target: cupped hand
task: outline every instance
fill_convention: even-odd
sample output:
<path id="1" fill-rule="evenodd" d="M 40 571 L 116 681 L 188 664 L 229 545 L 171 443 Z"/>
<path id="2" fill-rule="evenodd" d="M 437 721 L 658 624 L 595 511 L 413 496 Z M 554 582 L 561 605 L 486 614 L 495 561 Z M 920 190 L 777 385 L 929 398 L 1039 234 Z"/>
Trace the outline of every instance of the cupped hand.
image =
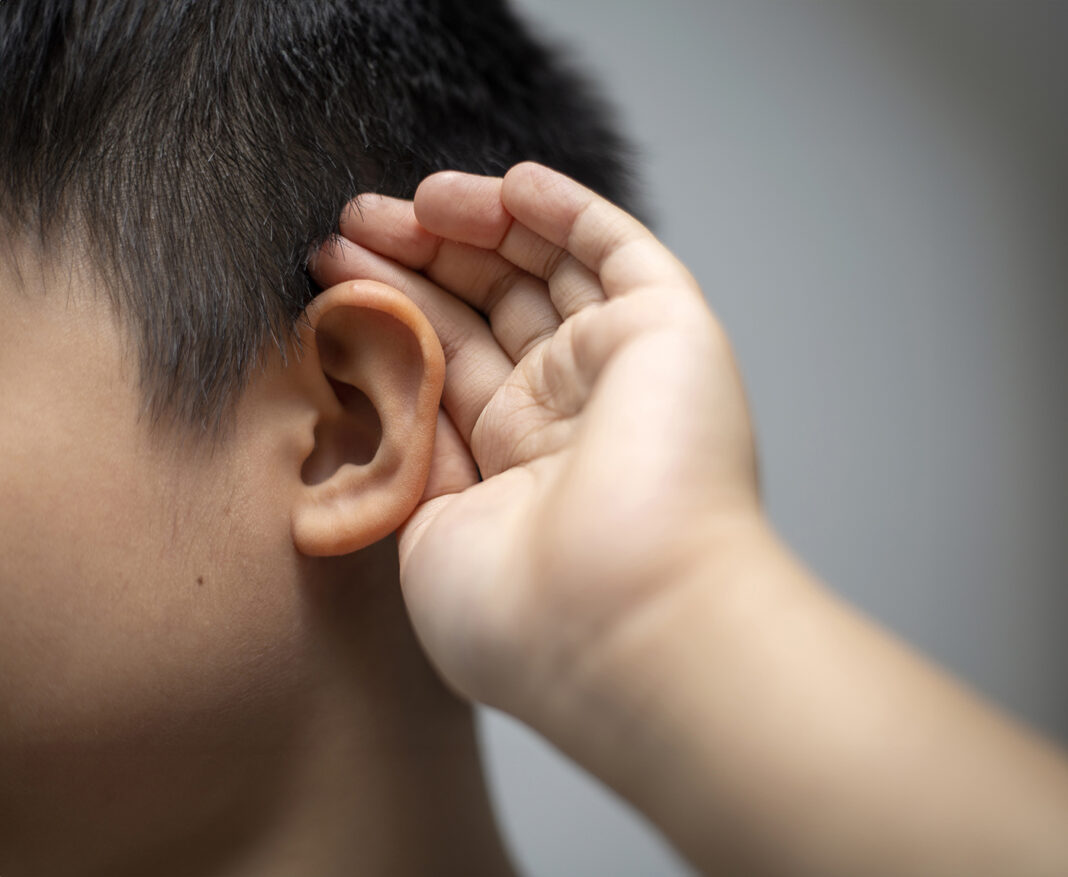
<path id="1" fill-rule="evenodd" d="M 446 356 L 446 378 L 430 475 L 421 503 L 398 532 L 402 589 L 417 636 L 444 679 L 462 695 L 523 716 L 539 710 L 541 703 L 619 648 L 612 640 L 678 582 L 687 566 L 728 545 L 733 523 L 760 515 L 755 455 L 745 398 L 727 339 L 689 271 L 637 220 L 576 182 L 535 163 L 514 167 L 502 180 L 445 171 L 425 179 L 412 201 L 363 195 L 341 220 L 342 239 L 319 252 L 312 271 L 323 286 L 361 277 L 389 283 L 413 299 L 434 326 Z"/>

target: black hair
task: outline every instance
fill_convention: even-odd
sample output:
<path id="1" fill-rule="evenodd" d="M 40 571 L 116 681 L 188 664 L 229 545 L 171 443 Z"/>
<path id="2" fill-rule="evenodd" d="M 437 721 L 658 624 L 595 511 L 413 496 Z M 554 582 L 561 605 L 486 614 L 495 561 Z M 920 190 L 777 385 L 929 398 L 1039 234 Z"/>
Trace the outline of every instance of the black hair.
<path id="1" fill-rule="evenodd" d="M 444 168 L 498 175 L 525 158 L 548 163 L 633 211 L 627 150 L 605 105 L 588 83 L 525 26 L 503 0 L 0 0 L 0 216 L 10 231 L 46 246 L 73 234 L 109 288 L 116 308 L 136 326 L 145 411 L 215 433 L 268 340 L 283 349 L 302 311 L 317 290 L 305 271 L 308 248 L 330 238 L 344 203 L 366 190 L 410 198 L 422 177 Z"/>

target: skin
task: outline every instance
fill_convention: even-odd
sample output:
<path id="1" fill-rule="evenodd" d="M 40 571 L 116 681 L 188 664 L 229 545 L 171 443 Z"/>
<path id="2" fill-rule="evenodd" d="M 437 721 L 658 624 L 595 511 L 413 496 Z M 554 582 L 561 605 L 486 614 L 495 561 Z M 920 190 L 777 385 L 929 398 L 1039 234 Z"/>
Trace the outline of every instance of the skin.
<path id="1" fill-rule="evenodd" d="M 346 875 L 354 873 L 426 874 L 434 866 L 465 873 L 512 874 L 493 825 L 478 759 L 471 709 L 445 689 L 417 646 L 399 591 L 395 529 L 413 509 L 426 481 L 444 371 L 441 348 L 429 324 L 409 300 L 380 284 L 347 282 L 320 295 L 308 310 L 303 355 L 268 353 L 238 403 L 234 428 L 211 454 L 206 443 L 153 429 L 142 417 L 133 336 L 111 310 L 99 284 L 75 259 L 60 261 L 54 250 L 46 266 L 21 253 L 21 278 L 6 270 L 0 277 L 0 685 L 0 873 L 6 875 Z"/>
<path id="2" fill-rule="evenodd" d="M 810 875 L 1062 874 L 1068 872 L 1068 763 L 1054 746 L 1008 718 L 835 598 L 780 542 L 761 511 L 751 424 L 729 344 L 690 273 L 637 221 L 571 180 L 538 165 L 522 164 L 499 180 L 445 172 L 424 180 L 412 202 L 367 197 L 341 220 L 343 242 L 320 254 L 313 269 L 324 286 L 351 277 L 371 277 L 399 289 L 426 313 L 443 345 L 446 375 L 432 468 L 419 505 L 399 530 L 401 586 L 417 634 L 434 665 L 455 691 L 518 715 L 648 814 L 695 864 L 708 872 Z"/>

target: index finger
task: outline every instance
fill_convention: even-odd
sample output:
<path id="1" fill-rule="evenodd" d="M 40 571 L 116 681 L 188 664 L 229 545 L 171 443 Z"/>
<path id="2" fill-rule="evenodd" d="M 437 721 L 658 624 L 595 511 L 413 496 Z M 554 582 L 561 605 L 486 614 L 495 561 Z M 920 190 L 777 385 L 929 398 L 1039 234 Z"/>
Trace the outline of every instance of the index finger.
<path id="1" fill-rule="evenodd" d="M 575 180 L 539 164 L 528 162 L 513 167 L 501 181 L 454 172 L 436 173 L 422 182 L 414 200 L 418 220 L 435 234 L 499 251 L 514 261 L 555 266 L 560 260 L 553 257 L 552 249 L 568 253 L 598 277 L 609 299 L 637 289 L 686 287 L 697 291 L 697 284 L 685 266 L 637 219 Z"/>

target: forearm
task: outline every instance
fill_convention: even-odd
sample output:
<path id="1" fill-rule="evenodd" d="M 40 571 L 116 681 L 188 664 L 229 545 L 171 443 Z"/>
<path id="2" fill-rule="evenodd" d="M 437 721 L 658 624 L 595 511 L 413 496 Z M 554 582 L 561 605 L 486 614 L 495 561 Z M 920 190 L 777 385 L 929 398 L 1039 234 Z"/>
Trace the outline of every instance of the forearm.
<path id="1" fill-rule="evenodd" d="M 834 598 L 763 526 L 740 527 L 736 539 L 743 548 L 722 553 L 615 629 L 580 668 L 545 715 L 542 732 L 646 813 L 696 863 L 705 869 L 792 875 L 879 874 L 1068 874 L 1068 765 L 1055 748 L 1005 717 Z"/>

